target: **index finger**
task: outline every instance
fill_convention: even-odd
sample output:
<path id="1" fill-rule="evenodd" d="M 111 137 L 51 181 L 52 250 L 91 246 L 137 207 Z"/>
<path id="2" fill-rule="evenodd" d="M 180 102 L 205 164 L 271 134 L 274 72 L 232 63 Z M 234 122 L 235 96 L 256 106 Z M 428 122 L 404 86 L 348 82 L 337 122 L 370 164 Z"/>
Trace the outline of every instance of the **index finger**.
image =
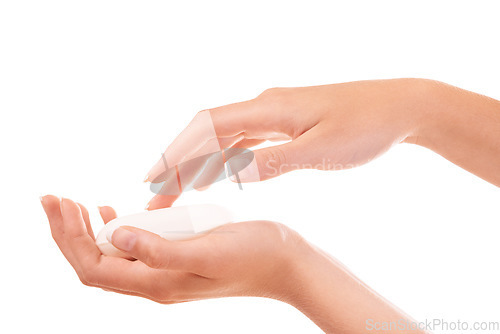
<path id="1" fill-rule="evenodd" d="M 265 130 L 265 126 L 259 116 L 257 102 L 250 100 L 199 112 L 188 125 L 174 140 L 168 147 L 163 154 L 161 158 L 152 168 L 147 175 L 145 181 L 149 181 L 153 180 L 164 171 L 177 165 L 185 161 L 220 151 L 226 147 L 221 147 L 221 141 L 217 138 L 228 138 L 238 136 L 250 132 L 257 134 Z"/>

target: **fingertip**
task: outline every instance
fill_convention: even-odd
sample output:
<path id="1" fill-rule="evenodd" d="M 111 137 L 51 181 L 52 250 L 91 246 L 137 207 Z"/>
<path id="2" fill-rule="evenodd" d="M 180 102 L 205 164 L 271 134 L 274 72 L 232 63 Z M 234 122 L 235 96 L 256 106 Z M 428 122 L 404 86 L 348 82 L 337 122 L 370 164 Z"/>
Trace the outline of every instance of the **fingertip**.
<path id="1" fill-rule="evenodd" d="M 56 212 L 60 214 L 61 213 L 60 200 L 59 198 L 53 195 L 44 195 L 46 196 L 42 196 L 42 206 L 45 212 L 49 218 Z"/>
<path id="2" fill-rule="evenodd" d="M 112 207 L 108 206 L 98 206 L 98 210 L 100 215 L 103 220 L 104 224 L 106 224 L 110 221 L 116 218 L 117 216 L 116 212 Z"/>
<path id="3" fill-rule="evenodd" d="M 40 197 L 43 199 L 43 204 L 46 204 L 52 202 L 60 202 L 60 199 L 56 196 L 52 195 L 48 194 L 50 195 L 45 195 Z"/>
<path id="4" fill-rule="evenodd" d="M 179 196 L 180 195 L 155 195 L 148 203 L 145 209 L 146 210 L 150 211 L 164 208 L 171 207 L 172 205 Z"/>
<path id="5" fill-rule="evenodd" d="M 61 208 L 62 206 L 63 210 L 67 210 L 76 205 L 76 203 L 69 199 L 64 197 L 61 197 Z"/>

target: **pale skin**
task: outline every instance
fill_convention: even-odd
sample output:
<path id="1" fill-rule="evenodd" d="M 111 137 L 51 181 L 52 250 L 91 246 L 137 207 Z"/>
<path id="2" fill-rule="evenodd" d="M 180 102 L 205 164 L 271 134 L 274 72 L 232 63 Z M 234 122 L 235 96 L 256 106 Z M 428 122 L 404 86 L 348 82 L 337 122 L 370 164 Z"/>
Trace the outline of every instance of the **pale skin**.
<path id="1" fill-rule="evenodd" d="M 204 170 L 202 182 L 195 179 L 196 171 L 207 161 L 199 159 L 180 168 L 178 164 L 217 148 L 241 147 L 250 148 L 266 140 L 290 140 L 284 144 L 254 151 L 255 160 L 239 173 L 239 182 L 262 181 L 299 168 L 335 169 L 350 168 L 367 163 L 382 154 L 396 144 L 406 142 L 426 147 L 496 186 L 500 186 L 500 102 L 435 81 L 419 79 L 395 79 L 391 80 L 367 81 L 312 87 L 270 89 L 252 100 L 212 109 L 200 113 L 167 149 L 162 160 L 152 168 L 146 179 L 154 182 L 163 173 L 167 194 L 156 195 L 149 204 L 149 210 L 170 206 L 182 194 L 183 182 L 195 182 L 196 189 L 205 189 L 220 171 L 220 165 Z M 307 242 L 298 234 L 281 224 L 264 221 L 245 222 L 223 226 L 211 233 L 192 240 L 171 242 L 140 229 L 129 227 L 120 228 L 112 236 L 112 243 L 138 261 L 108 257 L 101 254 L 95 244 L 86 208 L 69 200 L 49 195 L 42 198 L 42 204 L 48 217 L 53 237 L 83 283 L 116 292 L 145 297 L 161 303 L 171 303 L 230 296 L 256 296 L 276 299 L 294 305 L 327 333 L 365 333 L 367 319 L 383 322 L 411 319 L 360 281 L 335 259 Z M 100 212 L 105 223 L 117 216 L 111 207 L 101 207 Z M 165 172 L 165 160 L 173 168 Z"/>
<path id="2" fill-rule="evenodd" d="M 429 148 L 454 163 L 495 185 L 500 185 L 500 102 L 496 100 L 436 81 L 421 79 L 393 79 L 388 80 L 362 81 L 311 87 L 287 88 L 275 88 L 267 90 L 254 99 L 207 110 L 199 113 L 166 150 L 161 158 L 147 174 L 146 180 L 155 182 L 166 181 L 161 192 L 149 202 L 147 209 L 152 210 L 171 206 L 189 182 L 194 182 L 194 188 L 205 189 L 214 177 L 212 168 L 205 168 L 203 173 L 195 179 L 196 169 L 202 167 L 203 160 L 184 165 L 180 168 L 168 170 L 165 176 L 165 161 L 171 166 L 214 149 L 214 139 L 221 149 L 232 147 L 252 148 L 266 140 L 288 140 L 287 143 L 253 151 L 255 159 L 249 166 L 239 173 L 239 182 L 263 181 L 300 168 L 335 169 L 352 168 L 369 162 L 399 143 L 412 143 Z M 202 186 L 196 186 L 203 179 Z"/>
<path id="3" fill-rule="evenodd" d="M 327 333 L 366 333 L 366 319 L 372 319 L 376 322 L 397 322 L 403 319 L 414 321 L 384 299 L 358 279 L 335 259 L 307 242 L 298 234 L 284 225 L 268 221 L 253 221 L 225 225 L 195 239 L 182 241 L 168 241 L 152 233 L 133 227 L 122 227 L 114 232 L 111 239 L 113 245 L 138 260 L 134 261 L 102 255 L 96 245 L 87 210 L 84 206 L 67 199 L 48 195 L 41 198 L 42 205 L 48 217 L 53 238 L 66 258 L 75 270 L 83 284 L 119 293 L 147 298 L 160 303 L 169 304 L 203 299 L 236 296 L 252 296 L 276 299 L 290 304 L 305 314 Z M 112 207 L 100 207 L 100 213 L 105 223 L 117 217 Z M 423 333 L 423 331 L 408 330 L 407 333 Z M 390 332 L 404 332 L 396 329 Z"/>

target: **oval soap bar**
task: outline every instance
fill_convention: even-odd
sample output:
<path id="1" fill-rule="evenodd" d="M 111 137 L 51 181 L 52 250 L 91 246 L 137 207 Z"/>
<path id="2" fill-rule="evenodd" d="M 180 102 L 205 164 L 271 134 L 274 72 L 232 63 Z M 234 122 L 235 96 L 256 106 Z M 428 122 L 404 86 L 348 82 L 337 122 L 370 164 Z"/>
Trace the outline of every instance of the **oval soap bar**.
<path id="1" fill-rule="evenodd" d="M 126 258 L 130 257 L 112 245 L 108 240 L 116 229 L 122 226 L 131 226 L 143 229 L 156 234 L 168 240 L 183 240 L 195 237 L 197 235 L 211 230 L 219 226 L 233 222 L 232 214 L 227 210 L 219 206 L 208 204 L 201 205 L 184 206 L 147 211 L 140 213 L 119 217 L 107 223 L 99 233 L 96 239 L 96 243 L 101 252 L 105 255 Z"/>

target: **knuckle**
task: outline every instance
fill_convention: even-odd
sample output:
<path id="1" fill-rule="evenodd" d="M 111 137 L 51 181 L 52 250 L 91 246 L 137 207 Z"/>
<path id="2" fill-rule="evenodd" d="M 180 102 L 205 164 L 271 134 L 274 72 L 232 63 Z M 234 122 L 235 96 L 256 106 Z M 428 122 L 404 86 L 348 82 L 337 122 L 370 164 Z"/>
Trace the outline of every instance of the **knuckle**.
<path id="1" fill-rule="evenodd" d="M 289 228 L 285 225 L 278 222 L 272 221 L 260 221 L 263 230 L 266 230 L 268 235 L 273 236 L 275 240 L 279 240 L 281 242 L 285 242 L 287 239 Z"/>
<path id="2" fill-rule="evenodd" d="M 262 97 L 264 97 L 272 95 L 280 88 L 276 87 L 272 87 L 274 88 L 269 88 L 264 90 L 259 96 Z"/>
<path id="3" fill-rule="evenodd" d="M 273 87 L 265 90 L 258 96 L 262 97 L 266 97 L 275 96 L 279 94 L 279 93 L 283 91 L 283 88 L 277 87 Z"/>
<path id="4" fill-rule="evenodd" d="M 207 114 L 210 115 L 210 109 L 205 109 L 197 112 L 194 116 L 192 120 L 193 123 L 204 122 L 206 122 L 207 116 Z"/>
<path id="5" fill-rule="evenodd" d="M 167 290 L 164 290 L 156 294 L 156 296 L 157 300 L 161 303 L 170 303 L 172 300 L 172 296 L 171 292 Z"/>
<path id="6" fill-rule="evenodd" d="M 285 153 L 281 148 L 277 147 L 274 148 L 269 150 L 265 150 L 263 153 L 263 160 L 269 168 L 270 167 L 282 169 L 286 166 L 287 162 L 287 158 Z"/>
<path id="7" fill-rule="evenodd" d="M 99 280 L 97 272 L 95 269 L 83 269 L 78 275 L 80 280 L 84 285 L 89 286 L 99 286 Z"/>
<path id="8" fill-rule="evenodd" d="M 146 257 L 145 261 L 148 266 L 152 268 L 157 269 L 166 268 L 168 265 L 168 261 L 167 257 L 159 252 L 151 251 L 149 251 Z"/>
<path id="9" fill-rule="evenodd" d="M 189 124 L 189 126 L 194 127 L 199 127 L 202 119 L 203 111 L 200 111 L 196 113 L 192 119 Z"/>
<path id="10" fill-rule="evenodd" d="M 195 122 L 201 118 L 202 114 L 204 111 L 205 110 L 201 110 L 197 112 L 194 116 L 192 120 L 194 122 Z"/>
<path id="11" fill-rule="evenodd" d="M 77 276 L 79 277 L 81 283 L 86 286 L 90 286 L 89 282 L 86 280 L 85 276 L 81 275 Z"/>
<path id="12" fill-rule="evenodd" d="M 289 98 L 290 94 L 289 93 L 291 88 L 276 87 L 267 89 L 261 93 L 258 97 L 258 99 L 263 100 L 267 103 L 276 104 L 282 104 L 286 102 Z"/>
<path id="13" fill-rule="evenodd" d="M 279 240 L 281 244 L 286 244 L 290 238 L 291 236 L 291 230 L 285 225 L 281 223 L 277 222 L 275 222 L 274 225 L 275 232 L 278 237 L 278 241 Z"/>
<path id="14" fill-rule="evenodd" d="M 94 286 L 92 278 L 88 273 L 82 272 L 84 273 L 79 274 L 79 278 L 82 284 L 86 286 Z"/>
<path id="15" fill-rule="evenodd" d="M 269 240 L 272 240 L 272 248 L 277 251 L 277 255 L 281 254 L 286 254 L 286 252 L 284 253 L 282 251 L 290 248 L 301 247 L 304 243 L 304 239 L 298 233 L 287 226 L 281 223 L 273 221 L 258 221 L 261 225 L 261 230 L 265 230 L 267 235 L 269 236 Z"/>

